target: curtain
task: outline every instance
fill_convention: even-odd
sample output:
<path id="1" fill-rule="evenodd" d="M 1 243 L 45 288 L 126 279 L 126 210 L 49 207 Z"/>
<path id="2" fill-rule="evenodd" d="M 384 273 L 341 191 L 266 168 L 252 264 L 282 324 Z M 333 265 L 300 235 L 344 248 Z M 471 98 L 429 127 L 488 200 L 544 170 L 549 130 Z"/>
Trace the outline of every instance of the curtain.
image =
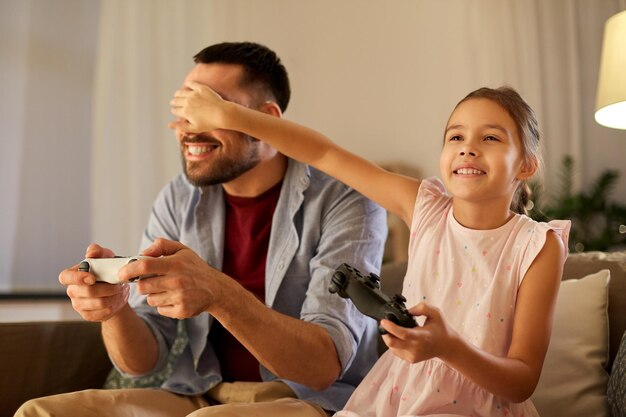
<path id="1" fill-rule="evenodd" d="M 391 3 L 372 0 L 317 1 L 267 0 L 57 0 L 0 1 L 2 116 L 5 129 L 0 157 L 2 205 L 0 267 L 0 291 L 22 288 L 58 288 L 56 278 L 60 270 L 80 260 L 88 243 L 97 242 L 124 256 L 135 254 L 154 198 L 167 181 L 180 172 L 180 157 L 174 136 L 165 126 L 170 121 L 169 100 L 193 65 L 192 55 L 215 42 L 253 40 L 267 45 L 278 53 L 289 71 L 292 84 L 292 99 L 285 117 L 320 130 L 347 148 L 379 163 L 400 162 L 417 167 L 423 176 L 438 175 L 438 157 L 445 123 L 455 104 L 467 93 L 481 86 L 511 85 L 519 91 L 537 112 L 544 138 L 546 187 L 551 194 L 559 190 L 558 171 L 563 154 L 572 154 L 578 167 L 574 185 L 583 187 L 605 168 L 622 169 L 626 146 L 626 132 L 600 127 L 592 120 L 604 21 L 625 7 L 623 0 L 398 0 Z M 626 200 L 626 178 L 621 178 L 614 197 Z"/>
<path id="2" fill-rule="evenodd" d="M 0 147 L 0 292 L 29 291 L 63 291 L 56 280 L 60 271 L 80 260 L 89 241 L 90 205 L 90 170 L 89 151 L 91 147 L 91 98 L 99 4 L 93 1 L 73 0 L 9 0 L 0 2 L 0 118 L 2 127 Z"/>
<path id="3" fill-rule="evenodd" d="M 500 0 L 448 1 L 398 1 L 388 5 L 373 1 L 345 1 L 297 2 L 282 0 L 256 1 L 135 1 L 111 0 L 102 3 L 94 134 L 93 175 L 93 234 L 95 239 L 130 253 L 135 248 L 155 194 L 168 178 L 180 170 L 172 133 L 164 127 L 170 118 L 167 102 L 192 64 L 191 55 L 214 42 L 228 40 L 255 40 L 274 48 L 285 62 L 291 76 L 294 98 L 285 116 L 320 129 L 348 148 L 374 160 L 404 160 L 428 175 L 438 175 L 438 155 L 443 126 L 454 104 L 468 92 L 480 86 L 512 85 L 520 92 L 537 112 L 544 135 L 546 183 L 549 190 L 558 187 L 554 175 L 564 154 L 569 154 L 582 164 L 574 183 L 582 187 L 589 149 L 586 138 L 608 135 L 592 119 L 603 23 L 605 19 L 619 9 L 618 2 L 609 0 L 504 1 Z"/>

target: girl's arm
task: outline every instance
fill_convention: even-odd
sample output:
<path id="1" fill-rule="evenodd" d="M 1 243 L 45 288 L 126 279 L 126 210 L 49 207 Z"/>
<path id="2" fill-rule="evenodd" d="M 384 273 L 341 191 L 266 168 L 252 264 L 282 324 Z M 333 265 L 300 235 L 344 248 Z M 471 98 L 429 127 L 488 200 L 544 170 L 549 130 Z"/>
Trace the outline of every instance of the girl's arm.
<path id="1" fill-rule="evenodd" d="M 513 402 L 521 402 L 529 398 L 535 389 L 539 379 L 550 338 L 554 308 L 561 277 L 564 256 L 563 242 L 551 231 L 546 237 L 546 243 L 528 270 L 518 293 L 511 344 L 506 357 L 495 356 L 479 349 L 459 336 L 455 331 L 447 326 L 438 310 L 423 303 L 409 310 L 410 314 L 427 316 L 426 324 L 422 327 L 411 329 L 402 328 L 385 319 L 381 324 L 390 332 L 383 337 L 388 346 L 393 350 L 396 355 L 410 362 L 417 362 L 434 357 L 438 357 L 489 392 Z"/>
<path id="2" fill-rule="evenodd" d="M 185 88 L 176 92 L 175 97 L 171 102 L 173 114 L 179 117 L 178 121 L 170 123 L 170 127 L 191 133 L 209 132 L 218 129 L 224 129 L 242 132 L 267 143 L 285 155 L 315 167 L 345 183 L 401 218 L 410 226 L 413 209 L 420 181 L 415 179 L 389 172 L 370 162 L 340 147 L 320 133 L 298 124 L 221 99 L 218 94 L 205 85 L 194 82 L 187 82 Z M 281 114 L 275 102 L 266 102 L 261 106 L 276 106 L 274 113 Z"/>

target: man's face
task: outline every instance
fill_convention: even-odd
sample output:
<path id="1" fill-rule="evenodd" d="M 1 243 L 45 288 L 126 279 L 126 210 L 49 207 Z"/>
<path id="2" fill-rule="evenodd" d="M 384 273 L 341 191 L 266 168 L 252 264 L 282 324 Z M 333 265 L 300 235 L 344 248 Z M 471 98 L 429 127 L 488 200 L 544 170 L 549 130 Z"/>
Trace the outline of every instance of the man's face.
<path id="1" fill-rule="evenodd" d="M 180 131 L 176 132 L 180 147 L 184 172 L 188 180 L 196 186 L 203 186 L 226 183 L 238 177 L 242 174 L 253 168 L 260 162 L 259 149 L 260 142 L 255 139 L 239 132 L 220 129 L 214 131 L 185 136 Z M 196 81 L 207 85 L 213 89 L 225 99 L 249 107 L 254 107 L 254 100 L 251 88 L 245 89 L 239 84 L 243 73 L 243 68 L 238 65 L 212 63 L 210 64 L 197 64 L 188 74 L 185 81 Z"/>

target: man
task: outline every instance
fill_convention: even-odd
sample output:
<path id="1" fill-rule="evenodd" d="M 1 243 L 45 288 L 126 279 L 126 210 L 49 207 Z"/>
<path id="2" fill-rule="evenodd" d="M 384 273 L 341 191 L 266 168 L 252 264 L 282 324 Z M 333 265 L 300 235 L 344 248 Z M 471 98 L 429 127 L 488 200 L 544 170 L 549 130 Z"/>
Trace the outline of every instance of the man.
<path id="1" fill-rule="evenodd" d="M 152 274 L 158 275 L 126 285 L 95 284 L 94 276 L 71 267 L 59 275 L 76 310 L 87 320 L 101 322 L 103 339 L 115 367 L 129 379 L 151 376 L 163 369 L 177 334 L 178 321 L 183 318 L 187 344 L 159 389 L 101 390 L 65 394 L 29 401 L 15 415 L 130 416 L 322 416 L 340 408 L 376 359 L 376 324 L 356 311 L 352 304 L 327 290 L 333 270 L 344 261 L 368 272 L 379 270 L 386 230 L 384 211 L 344 185 L 311 168 L 286 158 L 268 145 L 235 131 L 217 130 L 190 137 L 176 131 L 185 171 L 164 188 L 155 202 L 142 242 L 143 254 L 154 257 L 129 264 L 118 273 L 121 279 Z M 286 71 L 273 51 L 255 43 L 223 43 L 201 50 L 185 80 L 206 83 L 226 99 L 281 118 L 291 95 Z M 111 257 L 114 252 L 91 244 L 86 257 Z"/>

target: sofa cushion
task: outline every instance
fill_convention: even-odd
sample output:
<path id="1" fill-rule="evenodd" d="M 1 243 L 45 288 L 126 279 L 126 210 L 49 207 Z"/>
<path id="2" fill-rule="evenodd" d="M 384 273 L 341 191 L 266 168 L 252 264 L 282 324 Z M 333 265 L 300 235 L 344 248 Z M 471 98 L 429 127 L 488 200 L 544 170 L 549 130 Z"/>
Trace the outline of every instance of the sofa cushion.
<path id="1" fill-rule="evenodd" d="M 563 279 L 577 279 L 604 269 L 610 270 L 611 278 L 609 286 L 609 315 L 610 359 L 607 368 L 609 371 L 619 347 L 621 338 L 626 330 L 626 314 L 624 314 L 624 306 L 626 306 L 626 250 L 615 252 L 589 252 L 570 254 L 568 257 L 564 267 Z"/>
<path id="2" fill-rule="evenodd" d="M 0 416 L 11 416 L 23 402 L 33 398 L 89 388 L 101 388 L 112 366 L 104 347 L 101 336 L 100 324 L 81 321 L 72 321 L 54 322 L 36 322 L 0 323 L 0 332 L 2 336 L 0 344 L 0 378 L 5 379 L 7 383 L 3 383 L 0 398 Z"/>
<path id="3" fill-rule="evenodd" d="M 551 341 L 545 360 L 541 377 L 532 399 L 542 417 L 557 417 L 561 416 L 576 417 L 601 417 L 609 415 L 606 395 L 608 376 L 605 367 L 608 360 L 608 319 L 607 310 L 609 271 L 603 270 L 578 280 L 573 279 L 562 281 L 556 305 Z"/>

